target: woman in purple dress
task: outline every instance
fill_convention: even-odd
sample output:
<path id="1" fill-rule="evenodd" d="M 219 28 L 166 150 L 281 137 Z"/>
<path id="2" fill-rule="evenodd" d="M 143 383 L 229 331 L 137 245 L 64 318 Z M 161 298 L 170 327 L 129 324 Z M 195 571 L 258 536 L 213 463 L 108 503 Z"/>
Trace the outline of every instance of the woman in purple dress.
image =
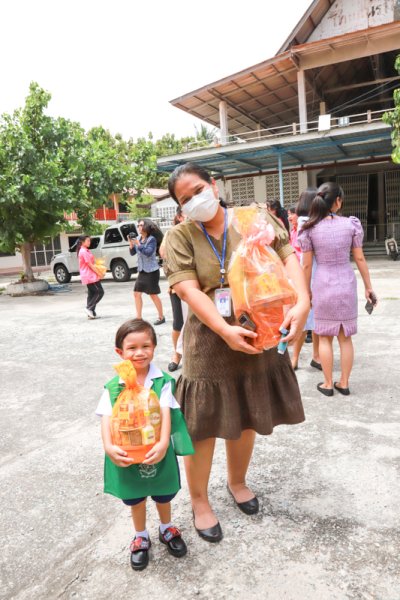
<path id="1" fill-rule="evenodd" d="M 298 237 L 298 241 L 303 253 L 303 266 L 308 284 L 310 289 L 313 255 L 317 265 L 312 287 L 312 305 L 314 309 L 315 333 L 319 335 L 319 352 L 325 381 L 317 385 L 317 389 L 326 396 L 332 396 L 335 389 L 344 395 L 350 395 L 349 380 L 354 358 L 352 337 L 357 331 L 357 284 L 355 274 L 350 261 L 350 249 L 361 275 L 365 288 L 365 297 L 375 305 L 377 300 L 372 289 L 368 267 L 362 250 L 363 230 L 360 221 L 355 217 L 346 218 L 336 215 L 343 205 L 343 190 L 338 184 L 329 182 L 320 186 L 311 206 L 309 219 L 304 225 Z M 333 353 L 332 342 L 337 335 L 340 348 L 341 366 L 341 376 L 338 382 L 333 383 Z"/>

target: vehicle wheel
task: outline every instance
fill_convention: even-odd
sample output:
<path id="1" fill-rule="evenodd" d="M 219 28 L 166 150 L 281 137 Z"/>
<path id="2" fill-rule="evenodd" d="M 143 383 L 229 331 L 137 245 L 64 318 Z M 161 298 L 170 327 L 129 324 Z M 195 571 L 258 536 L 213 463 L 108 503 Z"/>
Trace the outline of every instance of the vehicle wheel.
<path id="1" fill-rule="evenodd" d="M 115 281 L 122 282 L 128 281 L 130 279 L 131 275 L 130 271 L 125 261 L 120 259 L 121 260 L 115 260 L 112 264 L 111 271 L 112 269 L 112 275 Z"/>
<path id="2" fill-rule="evenodd" d="M 57 264 L 54 268 L 54 274 L 56 279 L 58 283 L 62 284 L 69 283 L 71 279 L 71 275 L 65 266 L 61 264 Z"/>

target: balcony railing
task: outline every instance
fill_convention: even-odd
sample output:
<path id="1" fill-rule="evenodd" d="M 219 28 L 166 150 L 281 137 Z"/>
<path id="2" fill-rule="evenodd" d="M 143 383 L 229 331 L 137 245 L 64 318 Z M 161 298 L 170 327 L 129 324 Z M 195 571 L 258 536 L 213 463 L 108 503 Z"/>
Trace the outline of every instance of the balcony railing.
<path id="1" fill-rule="evenodd" d="M 295 122 L 291 124 L 246 132 L 239 135 L 215 136 L 214 140 L 208 144 L 203 140 L 188 143 L 184 151 L 187 152 L 201 149 L 232 145 L 242 143 L 255 142 L 272 138 L 287 136 L 295 136 L 304 133 L 320 131 L 327 131 L 345 127 L 363 124 L 370 124 L 374 122 L 382 122 L 382 115 L 388 111 L 384 110 L 370 111 L 349 115 L 331 115 L 329 127 L 326 129 L 321 129 L 319 120 L 308 121 L 304 132 L 302 124 Z"/>

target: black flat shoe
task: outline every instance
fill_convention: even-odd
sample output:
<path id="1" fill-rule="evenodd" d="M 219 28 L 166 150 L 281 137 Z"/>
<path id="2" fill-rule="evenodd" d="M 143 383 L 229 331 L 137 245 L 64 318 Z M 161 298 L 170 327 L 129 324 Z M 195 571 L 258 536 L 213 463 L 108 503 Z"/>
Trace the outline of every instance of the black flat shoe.
<path id="1" fill-rule="evenodd" d="M 313 359 L 312 359 L 310 363 L 310 366 L 315 368 L 321 371 L 322 371 L 322 365 Z"/>
<path id="2" fill-rule="evenodd" d="M 184 556 L 187 552 L 187 546 L 182 538 L 181 533 L 179 529 L 171 526 L 172 527 L 167 528 L 163 534 L 159 531 L 159 541 L 166 545 L 169 553 L 175 557 L 179 558 Z"/>
<path id="3" fill-rule="evenodd" d="M 228 485 L 227 484 L 227 489 L 234 501 L 237 506 L 241 511 L 247 515 L 253 515 L 259 513 L 259 502 L 256 496 L 249 500 L 241 503 L 237 502 L 233 494 Z"/>
<path id="4" fill-rule="evenodd" d="M 334 387 L 337 391 L 343 395 L 347 396 L 350 395 L 350 391 L 349 388 L 345 388 L 338 386 L 336 382 L 334 382 Z"/>
<path id="5" fill-rule="evenodd" d="M 148 565 L 149 561 L 149 551 L 151 544 L 150 539 L 142 538 L 141 537 L 137 538 L 135 537 L 132 541 L 130 547 L 131 554 L 130 558 L 130 562 L 132 569 L 137 570 L 141 570 L 145 569 Z"/>
<path id="6" fill-rule="evenodd" d="M 221 541 L 223 537 L 223 533 L 219 522 L 215 525 L 209 528 L 203 529 L 198 529 L 195 524 L 195 516 L 192 510 L 193 518 L 193 523 L 197 533 L 200 537 L 206 541 L 211 543 L 215 543 Z"/>
<path id="7" fill-rule="evenodd" d="M 177 370 L 179 367 L 179 365 L 180 364 L 173 361 L 168 364 L 168 370 L 169 372 L 173 372 Z"/>
<path id="8" fill-rule="evenodd" d="M 159 318 L 153 323 L 155 326 L 163 324 L 166 322 L 165 317 L 161 317 L 163 318 Z"/>
<path id="9" fill-rule="evenodd" d="M 318 392 L 319 390 L 323 395 L 331 397 L 334 393 L 333 388 L 326 388 L 322 387 L 323 383 L 324 382 L 322 382 L 317 385 Z"/>

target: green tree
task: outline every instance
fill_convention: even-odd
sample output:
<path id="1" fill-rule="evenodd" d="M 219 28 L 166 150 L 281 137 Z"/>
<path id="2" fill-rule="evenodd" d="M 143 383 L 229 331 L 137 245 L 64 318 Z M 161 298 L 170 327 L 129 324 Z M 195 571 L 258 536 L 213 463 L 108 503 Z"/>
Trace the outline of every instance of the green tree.
<path id="1" fill-rule="evenodd" d="M 95 128 L 86 133 L 79 124 L 62 118 L 51 118 L 44 113 L 52 96 L 33 81 L 24 107 L 15 111 L 12 115 L 3 115 L 0 124 L 0 250 L 11 252 L 19 250 L 22 255 L 26 280 L 34 280 L 31 264 L 31 252 L 32 244 L 44 241 L 46 237 L 55 235 L 69 226 L 65 214 L 76 212 L 79 224 L 88 232 L 94 227 L 94 211 L 111 193 L 125 190 L 132 185 L 137 166 L 132 163 L 136 145 L 113 136 L 101 127 Z"/>
<path id="2" fill-rule="evenodd" d="M 393 94 L 394 104 L 394 110 L 384 113 L 382 117 L 383 122 L 392 126 L 392 132 L 391 134 L 393 150 L 391 155 L 393 163 L 400 164 L 400 88 L 395 89 Z M 400 76 L 400 54 L 396 58 L 394 66 Z"/>

